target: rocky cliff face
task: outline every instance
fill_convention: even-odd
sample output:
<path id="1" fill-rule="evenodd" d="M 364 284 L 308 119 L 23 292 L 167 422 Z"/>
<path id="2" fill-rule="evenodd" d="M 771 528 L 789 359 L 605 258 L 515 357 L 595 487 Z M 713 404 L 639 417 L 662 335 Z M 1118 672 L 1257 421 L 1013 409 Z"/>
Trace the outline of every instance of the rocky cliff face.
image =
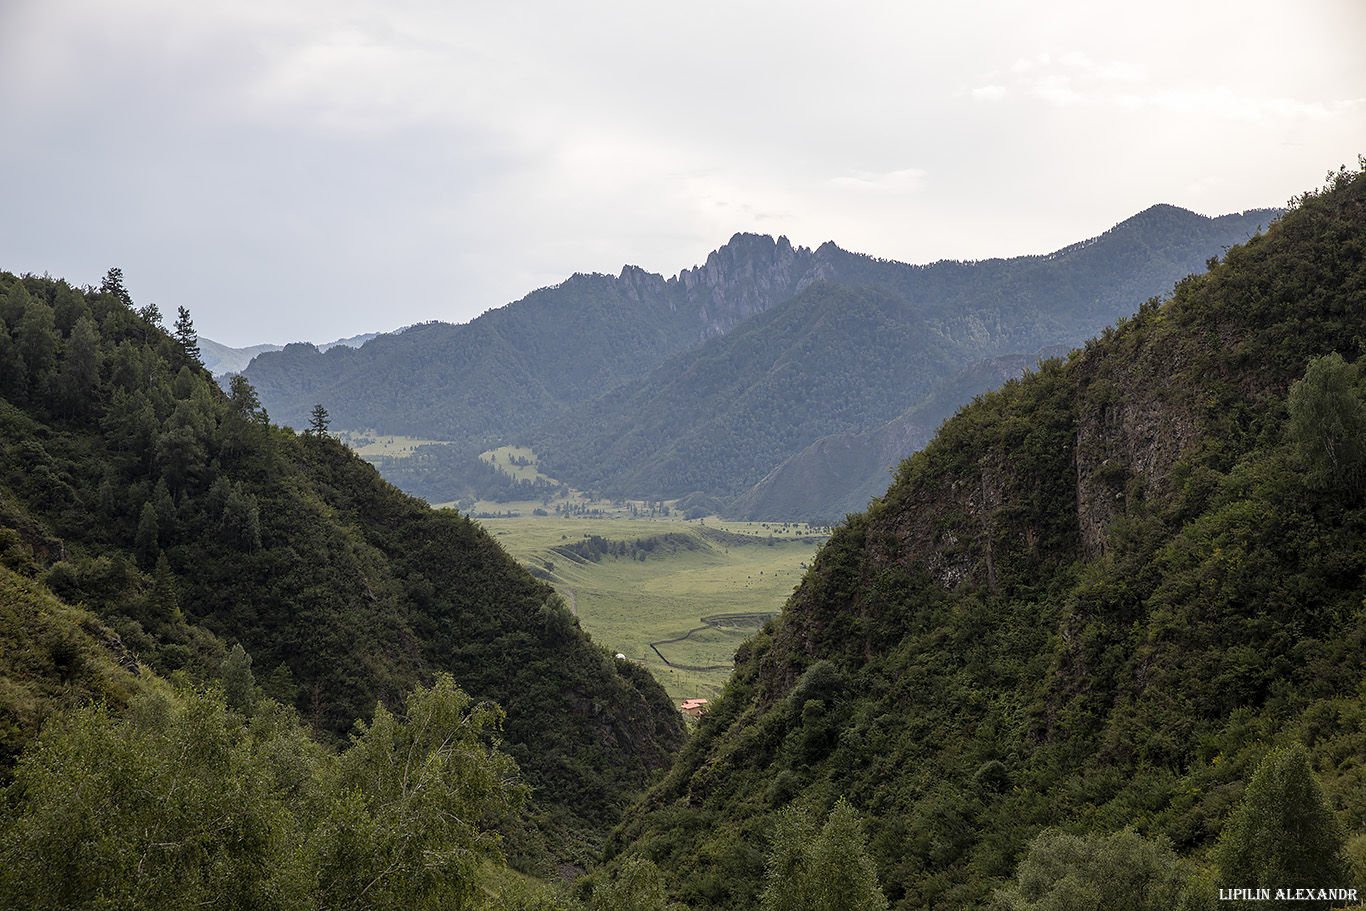
<path id="1" fill-rule="evenodd" d="M 792 297 L 817 280 L 830 278 L 833 274 L 831 264 L 818 252 L 806 247 L 793 247 L 786 237 L 738 233 L 725 245 L 710 254 L 705 264 L 681 272 L 669 282 L 670 288 L 690 305 L 698 308 L 702 321 L 701 338 L 723 334 L 743 320 L 767 309 L 773 304 Z"/>

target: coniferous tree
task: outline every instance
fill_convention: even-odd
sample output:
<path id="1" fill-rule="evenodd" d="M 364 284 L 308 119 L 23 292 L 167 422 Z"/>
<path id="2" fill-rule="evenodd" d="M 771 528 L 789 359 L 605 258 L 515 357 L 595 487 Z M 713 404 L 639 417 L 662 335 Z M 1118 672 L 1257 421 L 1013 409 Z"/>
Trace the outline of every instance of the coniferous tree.
<path id="1" fill-rule="evenodd" d="M 156 507 L 150 499 L 143 504 L 136 531 L 134 545 L 139 562 L 144 569 L 150 569 L 155 563 L 159 550 L 159 524 Z"/>
<path id="2" fill-rule="evenodd" d="M 149 598 L 149 613 L 155 623 L 174 622 L 183 619 L 176 590 L 174 577 L 164 550 L 158 556 L 153 577 L 153 588 Z"/>
<path id="3" fill-rule="evenodd" d="M 330 420 L 328 413 L 324 406 L 320 403 L 316 404 L 311 414 L 310 425 L 308 433 L 320 437 L 327 437 Z"/>
<path id="4" fill-rule="evenodd" d="M 201 354 L 197 341 L 197 337 L 190 314 L 187 308 L 180 306 L 178 310 L 178 314 L 174 326 L 174 336 L 182 351 L 188 359 L 197 364 L 201 363 Z"/>
<path id="5" fill-rule="evenodd" d="M 100 292 L 111 295 L 125 306 L 132 308 L 133 304 L 131 296 L 124 285 L 123 274 L 121 268 L 110 268 L 101 282 Z"/>
<path id="6" fill-rule="evenodd" d="M 263 420 L 264 414 L 259 397 L 255 389 L 243 374 L 233 374 L 229 381 L 229 398 L 237 414 L 245 419 L 252 420 Z"/>
<path id="7" fill-rule="evenodd" d="M 66 343 L 60 375 L 60 390 L 64 408 L 71 414 L 84 413 L 90 408 L 91 400 L 99 381 L 99 333 L 92 319 L 83 316 L 76 322 Z"/>
<path id="8" fill-rule="evenodd" d="M 41 396 L 50 381 L 50 372 L 55 365 L 60 336 L 57 331 L 52 309 L 40 302 L 27 307 L 17 326 L 17 343 L 26 366 L 32 389 Z"/>
<path id="9" fill-rule="evenodd" d="M 251 671 L 252 659 L 245 651 L 239 642 L 233 646 L 220 668 L 226 702 L 229 707 L 250 716 L 254 708 L 255 696 L 255 678 Z"/>

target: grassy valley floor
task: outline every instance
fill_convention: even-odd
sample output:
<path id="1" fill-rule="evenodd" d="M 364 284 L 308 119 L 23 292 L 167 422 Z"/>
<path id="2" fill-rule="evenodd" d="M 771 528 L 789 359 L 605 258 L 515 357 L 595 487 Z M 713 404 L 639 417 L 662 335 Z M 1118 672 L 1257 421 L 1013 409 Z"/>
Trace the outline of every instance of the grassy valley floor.
<path id="1" fill-rule="evenodd" d="M 716 696 L 730 673 L 734 651 L 770 616 L 778 614 L 824 538 L 794 526 L 720 522 L 714 517 L 698 520 L 531 516 L 533 504 L 497 504 L 502 510 L 522 513 L 518 518 L 487 518 L 479 520 L 515 558 L 555 585 L 595 641 L 648 667 L 676 700 Z M 656 542 L 653 550 L 635 549 L 634 556 L 601 554 L 596 561 L 566 551 L 595 535 L 609 542 Z"/>

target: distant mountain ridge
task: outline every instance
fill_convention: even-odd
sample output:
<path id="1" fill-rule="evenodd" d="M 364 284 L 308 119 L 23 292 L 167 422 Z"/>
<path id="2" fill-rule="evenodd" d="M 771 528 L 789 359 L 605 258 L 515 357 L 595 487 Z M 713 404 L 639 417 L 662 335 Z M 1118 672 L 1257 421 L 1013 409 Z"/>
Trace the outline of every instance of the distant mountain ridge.
<path id="1" fill-rule="evenodd" d="M 577 273 L 559 284 L 534 291 L 519 301 L 488 312 L 466 324 L 430 323 L 412 327 L 399 336 L 380 335 L 357 350 L 337 349 L 324 353 L 306 345 L 290 345 L 279 351 L 264 353 L 244 371 L 273 416 L 302 426 L 314 404 L 323 402 L 338 427 L 364 428 L 436 438 L 491 440 L 532 426 L 589 397 L 647 373 L 668 356 L 723 332 L 810 284 L 820 270 L 809 248 L 793 248 L 786 238 L 738 234 L 700 266 L 669 279 L 628 264 L 618 276 Z"/>
<path id="2" fill-rule="evenodd" d="M 515 439 L 534 442 L 544 463 L 573 486 L 629 496 L 678 496 L 695 491 L 729 500 L 738 496 L 795 453 L 828 433 L 858 434 L 879 427 L 900 414 L 954 373 L 980 360 L 1055 344 L 1077 345 L 1272 220 L 1275 209 L 1211 218 L 1160 204 L 1098 236 L 1044 256 L 913 265 L 847 252 L 830 241 L 813 250 L 763 235 L 737 234 L 700 264 L 669 278 L 626 265 L 619 275 L 578 274 L 462 325 L 433 323 L 373 339 L 357 349 L 294 345 L 257 357 L 244 371 L 275 420 L 303 427 L 318 402 L 327 408 L 335 426 L 453 441 L 465 455 Z M 832 371 L 845 374 L 843 389 L 825 398 L 810 395 Z M 409 476 L 405 490 L 426 496 L 423 484 Z"/>
<path id="3" fill-rule="evenodd" d="M 850 253 L 830 244 L 780 259 L 784 288 L 804 286 L 801 292 L 670 359 L 643 379 L 576 406 L 522 438 L 537 450 L 544 470 L 578 487 L 617 496 L 678 497 L 697 492 L 726 501 L 739 497 L 791 455 L 829 434 L 858 434 L 886 424 L 955 373 L 980 360 L 1052 345 L 1077 346 L 1202 266 L 1226 247 L 1268 223 L 1273 213 L 1264 210 L 1212 219 L 1170 206 L 1154 206 L 1096 238 L 1047 255 L 972 263 L 946 262 L 917 266 Z M 718 266 L 734 260 L 717 255 Z M 970 397 L 953 401 L 949 412 Z"/>
<path id="4" fill-rule="evenodd" d="M 283 350 L 283 345 L 265 344 L 236 348 L 200 336 L 198 340 L 202 363 L 214 376 L 242 372 L 257 355 Z M 322 352 L 337 346 L 358 347 L 380 333 L 365 333 L 315 346 Z"/>

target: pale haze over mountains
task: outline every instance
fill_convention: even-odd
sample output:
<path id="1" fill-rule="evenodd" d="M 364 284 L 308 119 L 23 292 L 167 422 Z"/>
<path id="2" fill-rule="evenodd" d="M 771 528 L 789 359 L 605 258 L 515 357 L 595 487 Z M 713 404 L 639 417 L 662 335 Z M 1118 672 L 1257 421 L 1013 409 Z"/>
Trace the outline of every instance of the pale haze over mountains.
<path id="1" fill-rule="evenodd" d="M 1366 7 L 1357 0 L 1161 0 L 1140 4 L 962 2 L 936 5 L 870 0 L 843 3 L 559 4 L 477 4 L 243 0 L 227 4 L 10 0 L 0 4 L 0 116 L 14 140 L 0 148 L 5 200 L 0 239 L 7 267 L 95 285 L 110 267 L 122 268 L 130 293 L 170 314 L 187 306 L 201 335 L 237 347 L 302 338 L 316 342 L 434 319 L 460 323 L 575 272 L 615 272 L 627 262 L 659 275 L 703 259 L 735 232 L 784 235 L 800 246 L 834 238 L 846 248 L 908 263 L 1040 254 L 1099 232 L 1158 201 L 1210 215 L 1278 204 L 1318 183 L 1326 166 L 1353 162 L 1366 140 Z"/>

